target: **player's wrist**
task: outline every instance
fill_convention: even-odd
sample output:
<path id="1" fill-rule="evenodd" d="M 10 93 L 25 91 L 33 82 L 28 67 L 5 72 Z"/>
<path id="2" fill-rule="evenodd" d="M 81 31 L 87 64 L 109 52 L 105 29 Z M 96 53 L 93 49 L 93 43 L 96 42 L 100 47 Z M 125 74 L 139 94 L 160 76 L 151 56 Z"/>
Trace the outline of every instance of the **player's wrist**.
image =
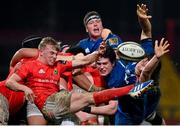
<path id="1" fill-rule="evenodd" d="M 156 59 L 160 60 L 160 56 L 158 56 L 155 54 Z"/>

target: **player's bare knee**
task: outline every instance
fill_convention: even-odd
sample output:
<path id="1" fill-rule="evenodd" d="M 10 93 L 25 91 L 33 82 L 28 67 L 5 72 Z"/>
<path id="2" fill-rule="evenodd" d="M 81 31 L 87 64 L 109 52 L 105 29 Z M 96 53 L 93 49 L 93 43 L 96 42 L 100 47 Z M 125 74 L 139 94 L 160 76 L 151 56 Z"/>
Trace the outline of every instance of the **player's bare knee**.
<path id="1" fill-rule="evenodd" d="M 85 94 L 80 93 L 78 94 L 79 96 L 78 97 L 82 105 L 86 106 L 90 104 L 94 103 L 93 98 L 93 96 L 89 93 L 83 93 Z"/>

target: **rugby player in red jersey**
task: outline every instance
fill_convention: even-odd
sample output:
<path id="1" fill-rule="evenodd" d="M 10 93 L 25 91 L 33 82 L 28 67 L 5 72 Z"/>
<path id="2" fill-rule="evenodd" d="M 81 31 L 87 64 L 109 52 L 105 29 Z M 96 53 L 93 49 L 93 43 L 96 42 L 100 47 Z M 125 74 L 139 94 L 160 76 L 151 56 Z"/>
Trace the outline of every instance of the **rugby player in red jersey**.
<path id="1" fill-rule="evenodd" d="M 128 94 L 130 90 L 135 86 L 131 85 L 123 88 L 110 89 L 98 92 L 92 93 L 80 94 L 82 93 L 73 93 L 71 94 L 64 90 L 59 90 L 59 85 L 58 85 L 61 73 L 66 70 L 79 67 L 93 62 L 98 59 L 98 58 L 105 50 L 105 46 L 103 42 L 98 51 L 93 52 L 93 53 L 88 55 L 81 59 L 76 60 L 72 60 L 72 61 L 65 64 L 61 64 L 56 61 L 58 50 L 57 43 L 53 38 L 47 37 L 42 39 L 41 43 L 39 45 L 39 57 L 35 60 L 29 61 L 20 66 L 20 68 L 8 79 L 6 83 L 8 87 L 14 90 L 19 91 L 23 91 L 25 94 L 27 100 L 34 102 L 41 111 L 46 119 L 50 122 L 57 124 L 59 124 L 64 116 L 68 116 L 71 113 L 77 112 L 90 104 L 96 104 L 96 105 L 101 103 L 106 102 L 116 97 Z M 27 82 L 23 85 L 17 82 L 26 79 Z"/>

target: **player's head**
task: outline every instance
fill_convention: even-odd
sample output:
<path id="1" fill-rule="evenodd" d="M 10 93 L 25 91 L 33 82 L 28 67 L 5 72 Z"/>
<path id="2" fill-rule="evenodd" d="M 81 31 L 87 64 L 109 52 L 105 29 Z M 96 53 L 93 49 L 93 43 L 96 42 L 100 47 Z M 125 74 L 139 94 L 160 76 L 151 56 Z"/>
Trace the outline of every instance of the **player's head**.
<path id="1" fill-rule="evenodd" d="M 57 54 L 59 50 L 59 45 L 57 41 L 51 37 L 44 37 L 41 41 L 38 47 L 40 53 L 40 57 L 41 61 L 44 61 L 42 62 L 48 65 L 54 65 L 55 62 L 57 57 Z"/>
<path id="2" fill-rule="evenodd" d="M 85 16 L 83 20 L 85 28 L 86 28 L 86 32 L 88 32 L 90 37 L 93 39 L 96 39 L 100 37 L 102 32 L 103 28 L 101 17 L 99 13 L 95 11 L 91 11 L 89 12 L 85 15 Z"/>
<path id="3" fill-rule="evenodd" d="M 91 12 L 87 12 L 83 20 L 85 27 L 89 21 L 93 19 L 100 19 L 101 21 L 101 17 L 99 13 L 95 11 L 89 11 Z"/>
<path id="4" fill-rule="evenodd" d="M 112 70 L 116 61 L 116 55 L 113 49 L 109 46 L 107 46 L 106 49 L 105 53 L 98 59 L 97 64 L 97 68 L 99 71 L 102 77 L 103 76 L 107 76 Z"/>

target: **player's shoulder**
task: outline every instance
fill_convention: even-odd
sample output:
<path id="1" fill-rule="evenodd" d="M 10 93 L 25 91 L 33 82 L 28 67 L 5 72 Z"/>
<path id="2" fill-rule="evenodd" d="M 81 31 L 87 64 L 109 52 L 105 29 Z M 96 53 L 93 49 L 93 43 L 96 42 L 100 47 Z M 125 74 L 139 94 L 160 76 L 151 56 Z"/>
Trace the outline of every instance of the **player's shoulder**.
<path id="1" fill-rule="evenodd" d="M 23 61 L 20 62 L 28 67 L 32 68 L 32 69 L 39 64 L 43 64 L 41 62 L 33 58 L 29 58 L 31 59 L 26 59 Z"/>
<path id="2" fill-rule="evenodd" d="M 20 62 L 31 62 L 36 59 L 34 58 L 24 58 L 20 60 L 22 61 Z"/>
<path id="3" fill-rule="evenodd" d="M 119 35 L 112 33 L 110 34 L 109 34 L 108 38 L 117 38 L 121 40 L 121 37 Z"/>
<path id="4" fill-rule="evenodd" d="M 79 43 L 83 43 L 89 41 L 89 38 L 83 38 L 85 39 L 81 39 L 79 42 Z"/>

